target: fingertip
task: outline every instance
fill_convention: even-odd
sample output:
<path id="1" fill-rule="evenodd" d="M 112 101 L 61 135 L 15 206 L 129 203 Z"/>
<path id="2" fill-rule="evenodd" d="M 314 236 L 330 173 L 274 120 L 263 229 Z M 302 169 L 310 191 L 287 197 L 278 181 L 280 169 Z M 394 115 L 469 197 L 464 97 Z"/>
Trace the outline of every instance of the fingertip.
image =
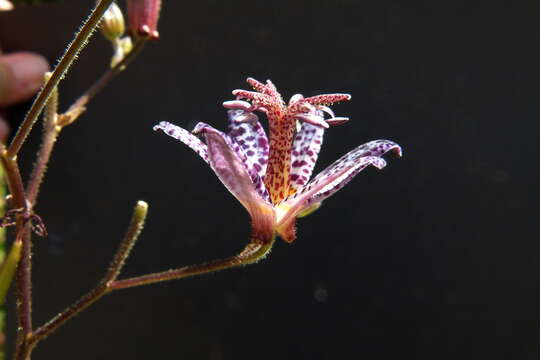
<path id="1" fill-rule="evenodd" d="M 44 75 L 49 69 L 49 65 L 46 59 L 42 56 L 38 54 L 27 52 L 18 52 L 0 56 L 0 106 L 8 106 L 26 100 L 32 96 L 39 90 L 43 83 Z"/>

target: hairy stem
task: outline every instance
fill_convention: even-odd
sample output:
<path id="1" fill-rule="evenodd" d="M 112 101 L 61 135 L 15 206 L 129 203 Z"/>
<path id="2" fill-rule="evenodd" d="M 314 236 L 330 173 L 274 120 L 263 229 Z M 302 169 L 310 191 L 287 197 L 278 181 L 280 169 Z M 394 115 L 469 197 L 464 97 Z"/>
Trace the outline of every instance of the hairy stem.
<path id="1" fill-rule="evenodd" d="M 16 236 L 15 243 L 20 243 L 21 251 L 19 263 L 16 271 L 17 295 L 17 314 L 18 322 L 15 359 L 26 360 L 25 352 L 26 336 L 32 332 L 31 309 L 31 234 L 30 230 L 31 226 L 28 222 L 26 225 L 19 214 L 16 221 Z M 7 151 L 3 148 L 1 159 L 5 171 L 8 188 L 12 198 L 13 208 L 26 210 L 27 204 L 25 196 L 24 189 L 16 157 L 8 157 Z"/>
<path id="2" fill-rule="evenodd" d="M 6 287 L 6 292 L 13 280 L 13 276 L 16 269 L 16 262 L 14 266 L 12 273 L 10 274 L 8 269 L 9 263 L 13 263 L 10 259 L 6 258 L 6 251 L 7 247 L 6 240 L 6 228 L 0 228 L 0 257 L 2 261 L 2 267 L 0 275 L 0 284 Z M 0 360 L 4 360 L 6 357 L 5 351 L 6 335 L 5 331 L 6 329 L 6 317 L 5 294 L 0 309 Z M 0 216 L 5 216 L 6 204 L 5 198 L 6 194 L 6 182 L 4 169 L 0 167 Z M 18 251 L 14 242 L 11 248 L 8 257 L 13 258 L 18 261 L 20 257 L 20 249 Z M 17 259 L 16 257 L 17 253 L 19 253 Z M 7 283 L 6 286 L 2 284 Z"/>
<path id="3" fill-rule="evenodd" d="M 111 281 L 114 281 L 119 274 L 128 256 L 139 236 L 142 230 L 146 217 L 148 209 L 148 205 L 143 201 L 139 201 L 134 210 L 127 232 L 114 257 L 108 270 L 100 282 L 96 287 L 73 304 L 48 322 L 36 330 L 29 338 L 29 346 L 33 348 L 38 342 L 49 335 L 59 327 L 72 318 L 81 312 L 112 290 L 109 285 Z"/>
<path id="4" fill-rule="evenodd" d="M 243 265 L 254 263 L 263 258 L 270 252 L 274 239 L 269 242 L 260 242 L 255 240 L 249 243 L 241 253 L 237 255 L 223 260 L 219 260 L 199 265 L 188 266 L 181 268 L 134 278 L 116 281 L 115 278 L 119 274 L 121 267 L 116 264 L 123 264 L 123 263 L 134 241 L 129 246 L 129 242 L 125 240 L 119 249 L 107 273 L 102 281 L 97 287 L 64 311 L 35 331 L 30 338 L 30 343 L 34 346 L 39 341 L 48 335 L 69 320 L 105 295 L 115 290 L 189 277 Z M 126 239 L 131 232 L 134 228 L 130 227 Z"/>
<path id="5" fill-rule="evenodd" d="M 77 99 L 61 117 L 63 122 L 66 122 L 64 126 L 73 122 L 79 116 L 83 113 L 88 102 L 96 96 L 106 85 L 126 68 L 140 53 L 146 43 L 147 39 L 139 38 L 136 41 L 131 51 L 119 62 L 113 67 L 108 69 L 88 90 Z"/>
<path id="6" fill-rule="evenodd" d="M 110 285 L 112 290 L 117 290 L 156 283 L 199 275 L 244 265 L 254 263 L 262 259 L 271 251 L 274 239 L 270 242 L 262 242 L 254 241 L 250 242 L 240 254 L 229 258 L 196 265 L 187 266 L 158 273 L 155 273 L 127 279 L 113 281 Z"/>
<path id="7" fill-rule="evenodd" d="M 17 344 L 16 348 L 15 359 L 20 360 L 25 360 L 29 358 L 27 339 L 32 333 L 32 312 L 31 283 L 31 253 L 32 249 L 30 223 L 25 224 L 20 220 L 17 221 L 17 237 L 15 242 L 22 241 L 21 258 L 18 265 L 16 274 L 17 292 L 17 311 L 18 319 Z"/>
<path id="8" fill-rule="evenodd" d="M 138 201 L 133 213 L 131 221 L 126 234 L 115 255 L 104 278 L 103 277 L 102 283 L 108 284 L 110 282 L 115 280 L 118 276 L 124 265 L 126 260 L 129 255 L 143 228 L 148 210 L 148 204 L 143 201 Z"/>
<path id="9" fill-rule="evenodd" d="M 44 118 L 44 131 L 40 150 L 27 186 L 27 199 L 33 207 L 36 203 L 40 186 L 43 180 L 52 151 L 55 143 L 61 130 L 66 126 L 72 123 L 83 113 L 88 102 L 98 94 L 112 79 L 126 68 L 136 57 L 141 52 L 147 39 L 138 39 L 133 48 L 121 61 L 112 68 L 110 68 L 82 95 L 76 100 L 64 114 L 58 116 L 58 88 L 54 88 L 45 107 Z M 47 78 L 51 78 L 49 73 Z"/>
<path id="10" fill-rule="evenodd" d="M 36 158 L 32 172 L 27 187 L 27 199 L 32 208 L 36 203 L 39 189 L 44 177 L 53 148 L 61 128 L 57 126 L 57 120 L 58 116 L 57 112 L 58 106 L 58 88 L 54 88 L 45 108 L 43 123 L 43 132 L 41 146 Z"/>
<path id="11" fill-rule="evenodd" d="M 4 150 L 2 154 L 1 158 L 5 172 L 9 193 L 11 194 L 12 208 L 25 208 L 26 204 L 24 188 L 18 164 L 15 158 L 8 158 L 7 151 Z"/>
<path id="12" fill-rule="evenodd" d="M 52 73 L 49 81 L 47 81 L 35 100 L 17 132 L 7 151 L 7 157 L 11 159 L 16 156 L 47 101 L 52 92 L 58 85 L 61 79 L 64 77 L 74 60 L 87 43 L 90 37 L 98 25 L 103 15 L 113 1 L 114 0 L 100 0 L 88 18 L 84 23 L 73 41 L 68 47 Z"/>
<path id="13" fill-rule="evenodd" d="M 27 204 L 23 184 L 16 159 L 23 144 L 45 105 L 63 77 L 98 25 L 101 18 L 113 0 L 100 0 L 71 43 L 68 47 L 49 78 L 40 91 L 7 150 L 2 150 L 2 161 L 7 174 L 8 186 L 13 199 L 14 207 L 27 209 Z M 32 336 L 31 300 L 31 225 L 25 222 L 18 215 L 16 230 L 16 241 L 22 241 L 21 257 L 17 271 L 17 308 L 19 324 L 15 356 L 16 360 L 26 360 L 30 358 L 33 347 L 28 340 Z M 36 189 L 39 185 L 39 179 Z"/>

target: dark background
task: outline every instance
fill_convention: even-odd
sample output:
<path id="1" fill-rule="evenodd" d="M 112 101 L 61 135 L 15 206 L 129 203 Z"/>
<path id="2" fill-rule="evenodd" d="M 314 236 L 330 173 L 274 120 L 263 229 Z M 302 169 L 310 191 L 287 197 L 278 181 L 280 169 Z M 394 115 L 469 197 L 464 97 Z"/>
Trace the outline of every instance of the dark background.
<path id="1" fill-rule="evenodd" d="M 270 257 L 255 266 L 110 294 L 36 348 L 35 359 L 156 359 L 537 359 L 540 353 L 540 236 L 538 222 L 538 147 L 540 108 L 540 6 L 537 1 L 494 1 L 487 3 L 464 1 L 164 1 L 160 27 L 161 39 L 147 47 L 139 59 L 93 102 L 88 112 L 60 135 L 38 207 L 51 236 L 35 240 L 34 319 L 40 325 L 98 282 L 123 235 L 135 201 L 142 198 L 151 204 L 147 225 L 122 276 L 131 276 L 227 256 L 241 249 L 250 235 L 249 218 L 240 204 L 226 191 L 213 173 L 188 147 L 150 129 L 164 119 L 190 129 L 198 120 L 225 128 L 225 113 L 220 104 L 236 88 L 246 88 L 244 78 L 272 79 L 286 98 L 299 91 L 307 96 L 328 92 L 351 92 L 353 101 L 335 106 L 336 114 L 352 118 L 348 124 L 328 130 L 316 172 L 361 143 L 380 138 L 394 139 L 404 147 L 404 158 L 387 157 L 390 165 L 382 171 L 367 169 L 314 214 L 298 222 L 298 240 L 290 246 L 279 240 Z M 84 0 L 18 10 L 0 15 L 1 42 L 5 51 L 30 50 L 42 53 L 54 64 L 94 1 Z M 60 88 L 63 110 L 107 67 L 110 50 L 107 41 L 96 35 Z M 38 127 L 21 155 L 23 167 L 28 174 L 39 138 Z M 10 110 L 10 121 L 18 123 L 29 104 Z"/>

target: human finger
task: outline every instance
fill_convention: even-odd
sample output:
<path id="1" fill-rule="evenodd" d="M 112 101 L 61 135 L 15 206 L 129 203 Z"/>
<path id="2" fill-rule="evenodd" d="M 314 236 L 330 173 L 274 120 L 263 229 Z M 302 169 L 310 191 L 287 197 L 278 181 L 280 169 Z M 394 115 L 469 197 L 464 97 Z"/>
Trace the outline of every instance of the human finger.
<path id="1" fill-rule="evenodd" d="M 28 52 L 18 52 L 0 56 L 0 106 L 8 106 L 26 100 L 35 94 L 42 85 L 45 72 L 49 69 L 48 62 L 43 56 Z"/>

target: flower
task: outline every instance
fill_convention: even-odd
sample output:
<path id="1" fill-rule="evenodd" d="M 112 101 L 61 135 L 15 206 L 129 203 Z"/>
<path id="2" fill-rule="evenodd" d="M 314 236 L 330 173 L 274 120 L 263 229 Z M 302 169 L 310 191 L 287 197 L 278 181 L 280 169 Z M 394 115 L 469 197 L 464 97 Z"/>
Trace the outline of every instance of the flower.
<path id="1" fill-rule="evenodd" d="M 161 0 L 127 0 L 127 8 L 129 28 L 132 35 L 149 39 L 159 39 L 159 33 L 157 29 L 157 26 L 161 9 Z"/>
<path id="2" fill-rule="evenodd" d="M 375 140 L 359 146 L 342 157 L 309 181 L 321 147 L 325 129 L 332 125 L 344 123 L 349 118 L 335 116 L 333 112 L 327 105 L 351 99 L 349 94 L 327 94 L 304 98 L 301 94 L 293 95 L 287 105 L 269 79 L 265 85 L 249 77 L 247 81 L 255 91 L 233 90 L 236 100 L 223 102 L 223 106 L 228 109 L 228 133 L 224 133 L 202 122 L 197 124 L 192 133 L 167 122 L 160 122 L 153 130 L 161 130 L 168 135 L 183 142 L 196 152 L 208 163 L 225 186 L 244 206 L 251 216 L 253 232 L 252 241 L 264 243 L 272 241 L 276 233 L 287 242 L 295 241 L 295 218 L 304 216 L 319 208 L 323 200 L 331 196 L 370 164 L 381 170 L 386 164 L 382 156 L 392 149 L 401 157 L 401 148 L 394 142 L 387 140 Z M 265 114 L 269 124 L 269 139 L 260 123 L 255 111 Z M 203 141 L 193 134 L 202 135 Z"/>

